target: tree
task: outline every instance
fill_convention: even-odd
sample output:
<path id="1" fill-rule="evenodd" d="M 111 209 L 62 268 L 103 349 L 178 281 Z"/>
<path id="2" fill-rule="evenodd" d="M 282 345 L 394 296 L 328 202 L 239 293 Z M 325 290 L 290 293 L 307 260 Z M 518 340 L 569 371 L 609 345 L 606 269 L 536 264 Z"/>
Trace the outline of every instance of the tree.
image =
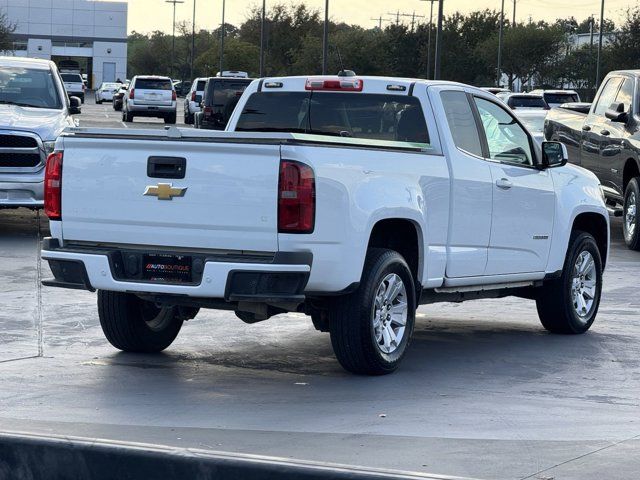
<path id="1" fill-rule="evenodd" d="M 520 25 L 505 30 L 503 40 L 503 51 L 501 68 L 503 72 L 514 79 L 519 79 L 523 84 L 528 82 L 533 76 L 558 62 L 561 54 L 561 47 L 564 43 L 565 35 L 562 29 L 556 26 L 552 27 L 543 22 L 537 24 L 533 23 L 525 25 Z M 479 52 L 489 64 L 497 67 L 496 61 L 498 41 L 496 35 L 479 47 Z"/>
<path id="2" fill-rule="evenodd" d="M 16 30 L 16 25 L 11 23 L 5 13 L 0 13 L 0 51 L 12 50 L 12 43 L 11 34 Z"/>
<path id="3" fill-rule="evenodd" d="M 607 70 L 640 68 L 640 7 L 636 7 L 627 11 L 625 21 L 621 26 L 620 30 L 616 35 L 608 48 L 610 57 L 606 63 Z"/>

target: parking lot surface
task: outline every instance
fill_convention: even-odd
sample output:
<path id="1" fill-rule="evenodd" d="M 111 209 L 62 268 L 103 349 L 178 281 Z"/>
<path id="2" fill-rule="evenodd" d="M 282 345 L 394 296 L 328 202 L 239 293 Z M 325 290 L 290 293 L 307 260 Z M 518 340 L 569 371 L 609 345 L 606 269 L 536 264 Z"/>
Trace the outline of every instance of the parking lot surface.
<path id="1" fill-rule="evenodd" d="M 98 322 L 95 293 L 40 287 L 39 279 L 49 276 L 48 267 L 38 261 L 39 238 L 47 234 L 47 220 L 33 211 L 0 211 L 0 298 L 0 429 L 96 437 L 434 473 L 494 479 L 635 479 L 640 468 L 640 300 L 636 279 L 640 253 L 627 250 L 620 235 L 620 219 L 612 219 L 612 250 L 605 275 L 603 299 L 598 319 L 588 334 L 577 336 L 550 335 L 539 325 L 534 302 L 512 298 L 420 307 L 413 342 L 401 369 L 393 375 L 374 378 L 353 376 L 343 371 L 333 357 L 328 334 L 316 332 L 307 317 L 289 313 L 255 325 L 245 325 L 230 312 L 204 311 L 185 324 L 176 342 L 162 355 L 134 355 L 117 352 L 105 341 Z M 84 106 L 79 125 L 125 128 L 109 104 L 94 105 L 91 98 Z M 162 120 L 146 119 L 134 122 L 162 129 Z"/>

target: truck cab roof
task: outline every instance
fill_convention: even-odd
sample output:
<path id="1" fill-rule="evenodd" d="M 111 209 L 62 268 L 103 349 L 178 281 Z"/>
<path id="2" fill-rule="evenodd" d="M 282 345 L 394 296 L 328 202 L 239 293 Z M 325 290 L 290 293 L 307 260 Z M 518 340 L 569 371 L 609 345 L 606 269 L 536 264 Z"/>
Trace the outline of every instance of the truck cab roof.
<path id="1" fill-rule="evenodd" d="M 54 62 L 50 61 L 50 60 L 20 57 L 0 56 L 0 64 L 6 67 L 21 67 L 41 69 L 49 69 L 53 66 L 55 66 Z"/>

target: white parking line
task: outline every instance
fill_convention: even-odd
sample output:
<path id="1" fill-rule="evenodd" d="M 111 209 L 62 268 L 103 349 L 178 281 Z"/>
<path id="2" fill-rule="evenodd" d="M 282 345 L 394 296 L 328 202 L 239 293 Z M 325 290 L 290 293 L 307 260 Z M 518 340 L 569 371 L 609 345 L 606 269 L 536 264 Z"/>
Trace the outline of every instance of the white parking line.
<path id="1" fill-rule="evenodd" d="M 129 128 L 128 127 L 125 122 L 120 122 L 125 128 Z"/>

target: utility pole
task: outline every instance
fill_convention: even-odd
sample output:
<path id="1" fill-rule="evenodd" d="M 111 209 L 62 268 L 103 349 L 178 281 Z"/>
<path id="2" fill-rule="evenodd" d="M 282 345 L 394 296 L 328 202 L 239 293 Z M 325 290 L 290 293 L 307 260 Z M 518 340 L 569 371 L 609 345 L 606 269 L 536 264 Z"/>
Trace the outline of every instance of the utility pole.
<path id="1" fill-rule="evenodd" d="M 502 52 L 503 33 L 504 25 L 504 4 L 505 0 L 502 0 L 501 5 L 501 15 L 499 33 L 498 57 L 497 60 L 497 79 L 496 86 L 500 86 L 500 83 L 502 74 L 501 70 Z"/>
<path id="2" fill-rule="evenodd" d="M 325 15 L 323 29 L 323 42 L 322 65 L 322 74 L 325 75 L 327 74 L 328 66 L 328 38 L 329 16 L 329 0 L 325 0 Z"/>
<path id="3" fill-rule="evenodd" d="M 196 6 L 196 0 L 193 0 L 193 5 L 192 28 L 191 57 L 190 68 L 190 75 L 192 81 L 194 78 L 194 67 L 195 45 L 195 28 Z"/>
<path id="4" fill-rule="evenodd" d="M 422 1 L 430 1 L 430 9 L 428 33 L 428 39 L 427 58 L 426 79 L 430 79 L 431 71 L 430 66 L 431 68 L 431 49 L 432 51 L 431 37 L 433 21 L 433 5 L 436 0 L 419 0 Z"/>
<path id="5" fill-rule="evenodd" d="M 600 85 L 601 67 L 601 60 L 603 41 L 604 16 L 604 8 L 605 0 L 601 0 L 601 4 L 600 23 L 599 30 L 598 49 L 597 56 L 596 79 L 595 88 L 598 89 Z"/>
<path id="6" fill-rule="evenodd" d="M 382 25 L 383 17 L 381 16 L 377 18 L 370 18 L 370 20 L 373 20 L 378 22 L 378 27 L 380 31 L 382 29 Z"/>
<path id="7" fill-rule="evenodd" d="M 396 18 L 396 25 L 399 25 L 400 21 L 400 15 L 401 17 L 400 10 L 396 10 L 398 11 L 394 13 L 390 12 L 386 13 L 389 15 L 395 16 Z"/>
<path id="8" fill-rule="evenodd" d="M 265 46 L 265 30 L 266 8 L 266 0 L 263 0 L 262 5 L 261 23 L 260 46 L 260 53 L 259 74 L 260 79 L 265 76 L 264 54 Z"/>
<path id="9" fill-rule="evenodd" d="M 418 18 L 425 18 L 425 16 L 421 15 L 416 15 L 415 11 L 412 13 L 407 13 L 403 12 L 401 13 L 398 9 L 398 11 L 395 15 L 396 15 L 397 20 L 397 24 L 399 24 L 399 21 L 400 17 L 411 17 L 411 29 L 413 32 L 415 25 L 415 19 Z M 394 15 L 393 13 L 389 15 Z"/>
<path id="10" fill-rule="evenodd" d="M 512 28 L 515 28 L 516 26 L 516 0 L 513 0 L 513 15 Z"/>
<path id="11" fill-rule="evenodd" d="M 439 80 L 441 73 L 441 65 L 442 43 L 443 12 L 443 4 L 444 0 L 438 0 L 438 18 L 437 22 L 436 43 L 435 53 L 434 72 L 434 80 Z"/>
<path id="12" fill-rule="evenodd" d="M 222 0 L 222 16 L 221 31 L 220 46 L 220 50 L 219 69 L 220 75 L 222 75 L 224 63 L 224 49 L 225 27 L 225 12 L 226 0 Z"/>
<path id="13" fill-rule="evenodd" d="M 175 61 L 175 37 L 176 15 L 176 4 L 180 3 L 184 3 L 184 0 L 165 0 L 165 3 L 169 3 L 173 4 L 173 22 L 172 45 L 172 50 L 171 61 L 170 72 L 172 79 L 174 75 Z"/>

